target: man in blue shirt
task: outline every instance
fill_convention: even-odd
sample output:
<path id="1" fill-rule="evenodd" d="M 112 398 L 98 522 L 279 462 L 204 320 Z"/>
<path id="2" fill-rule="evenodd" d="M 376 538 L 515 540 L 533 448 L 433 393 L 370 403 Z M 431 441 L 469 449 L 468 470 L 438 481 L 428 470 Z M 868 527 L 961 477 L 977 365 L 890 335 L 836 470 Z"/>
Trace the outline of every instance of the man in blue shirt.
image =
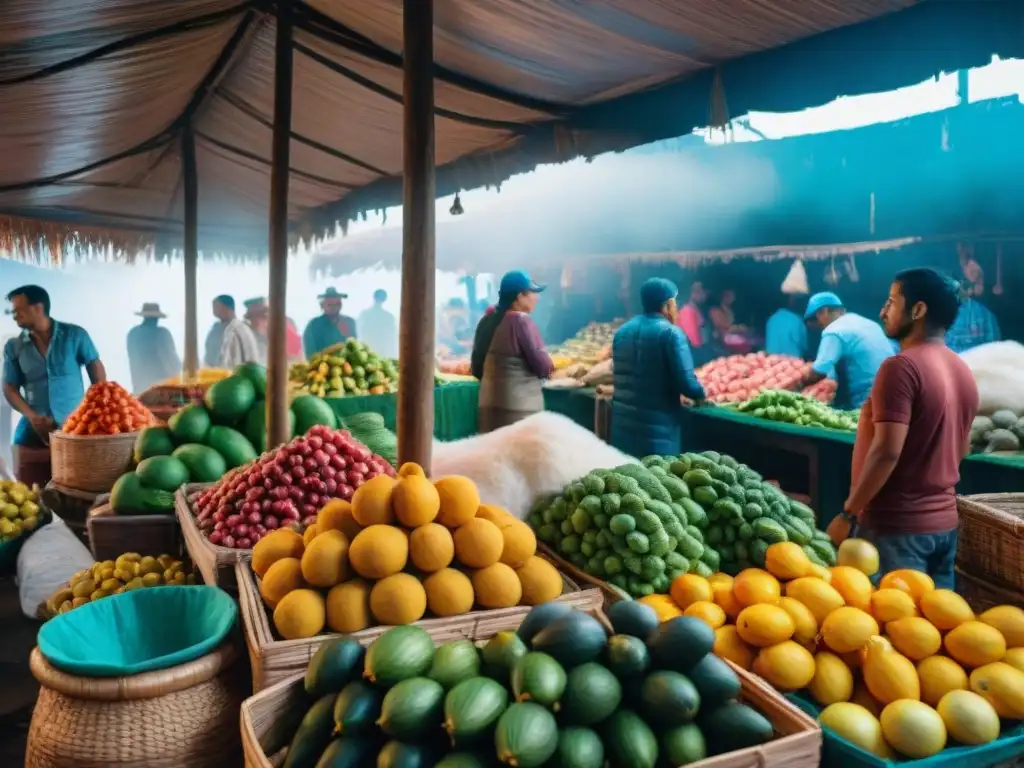
<path id="1" fill-rule="evenodd" d="M 17 427 L 14 439 L 15 446 L 40 447 L 48 445 L 50 432 L 58 428 L 85 397 L 81 369 L 85 367 L 92 384 L 106 381 L 106 373 L 92 340 L 82 327 L 53 320 L 50 316 L 50 298 L 46 290 L 33 284 L 13 289 L 7 296 L 15 323 L 23 330 L 19 336 L 8 341 L 4 348 L 3 382 L 6 399 L 23 417 Z"/>
<path id="2" fill-rule="evenodd" d="M 808 350 L 808 337 L 806 324 L 802 317 L 797 313 L 798 295 L 788 295 L 786 306 L 780 307 L 767 321 L 765 335 L 765 351 L 770 354 L 786 355 L 802 359 L 806 358 Z"/>
<path id="3" fill-rule="evenodd" d="M 977 346 L 991 342 L 999 341 L 1001 337 L 1000 327 L 994 314 L 977 299 L 969 297 L 962 302 L 954 323 L 948 330 L 945 337 L 946 345 L 955 352 L 960 353 Z"/>
<path id="4" fill-rule="evenodd" d="M 831 292 L 823 292 L 811 296 L 804 316 L 806 320 L 814 320 L 823 329 L 817 355 L 811 370 L 799 387 L 801 389 L 830 376 L 838 380 L 835 407 L 845 409 L 859 409 L 869 395 L 876 375 L 883 361 L 895 353 L 880 324 L 853 313 L 847 312 L 838 296 Z"/>
<path id="5" fill-rule="evenodd" d="M 334 287 L 329 287 L 319 298 L 323 314 L 311 320 L 307 325 L 303 334 L 303 347 L 307 360 L 317 353 L 331 346 L 357 337 L 355 319 L 341 314 L 342 300 L 348 298 L 347 294 L 340 293 Z"/>

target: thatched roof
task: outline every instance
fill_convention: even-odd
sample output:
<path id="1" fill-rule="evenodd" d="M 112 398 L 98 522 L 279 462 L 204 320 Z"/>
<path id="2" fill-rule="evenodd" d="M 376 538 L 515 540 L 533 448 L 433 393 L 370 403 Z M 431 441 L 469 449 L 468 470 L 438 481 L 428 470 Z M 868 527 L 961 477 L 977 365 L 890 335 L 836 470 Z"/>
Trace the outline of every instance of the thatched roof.
<path id="1" fill-rule="evenodd" d="M 1021 9 L 1015 2 L 949 3 L 894 0 L 691 0 L 675 3 L 633 0 L 572 3 L 511 0 L 436 0 L 436 152 L 439 194 L 495 183 L 537 164 L 619 149 L 672 136 L 755 109 L 786 110 L 827 102 L 839 94 L 881 90 L 922 80 L 940 70 L 985 64 L 993 53 L 1012 56 L 1020 50 Z M 75 2 L 6 1 L 0 19 L 0 158 L 0 245 L 25 258 L 49 248 L 51 260 L 71 245 L 164 253 L 180 246 L 182 209 L 179 137 L 184 124 L 195 125 L 199 171 L 200 249 L 209 253 L 257 254 L 265 250 L 269 189 L 274 33 L 273 2 L 228 0 L 79 0 Z M 295 236 L 325 237 L 362 212 L 397 204 L 401 193 L 401 0 L 310 0 L 296 5 L 290 208 Z"/>

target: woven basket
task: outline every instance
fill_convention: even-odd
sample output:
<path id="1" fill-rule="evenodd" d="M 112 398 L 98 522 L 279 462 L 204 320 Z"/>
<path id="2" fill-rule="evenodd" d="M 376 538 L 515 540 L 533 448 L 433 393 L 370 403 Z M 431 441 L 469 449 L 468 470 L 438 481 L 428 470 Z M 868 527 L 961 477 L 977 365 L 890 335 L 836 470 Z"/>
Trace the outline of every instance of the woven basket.
<path id="1" fill-rule="evenodd" d="M 764 745 L 717 756 L 690 764 L 689 768 L 819 768 L 823 735 L 817 722 L 755 675 L 728 662 L 739 677 L 741 684 L 741 699 L 764 715 L 772 724 L 776 735 L 774 740 Z M 288 744 L 295 731 L 297 709 L 300 716 L 310 703 L 304 691 L 304 672 L 287 678 L 247 699 L 241 706 L 241 736 L 246 768 L 278 768 L 282 765 Z"/>
<path id="2" fill-rule="evenodd" d="M 997 605 L 1011 605 L 1024 608 L 1024 593 L 1001 584 L 997 583 L 990 577 L 980 577 L 969 572 L 957 565 L 955 569 L 957 590 L 977 614 Z"/>
<path id="3" fill-rule="evenodd" d="M 248 562 L 252 556 L 252 550 L 240 550 L 212 544 L 200 531 L 191 508 L 193 498 L 209 484 L 190 484 L 177 491 L 175 509 L 185 547 L 192 561 L 200 571 L 205 584 L 219 587 L 231 593 L 237 592 L 235 577 L 235 563 L 240 560 Z"/>
<path id="4" fill-rule="evenodd" d="M 121 516 L 114 514 L 107 502 L 90 511 L 87 523 L 87 530 L 90 549 L 95 561 L 113 560 L 123 553 L 130 552 L 168 554 L 179 558 L 183 553 L 179 524 L 175 515 L 157 515 Z"/>
<path id="5" fill-rule="evenodd" d="M 30 666 L 41 687 L 29 730 L 25 768 L 112 768 L 116 767 L 149 768 L 223 768 L 237 763 L 238 741 L 236 734 L 237 713 L 242 697 L 237 678 L 230 669 L 238 654 L 229 641 L 210 654 L 178 667 L 122 678 L 87 678 L 73 676 L 53 668 L 36 647 L 31 653 Z"/>
<path id="6" fill-rule="evenodd" d="M 970 573 L 992 578 L 1018 591 L 1024 590 L 1024 493 L 1000 493 L 957 497 L 957 505 L 960 518 L 957 559 L 957 564 Z"/>
<path id="7" fill-rule="evenodd" d="M 239 600 L 245 638 L 251 664 L 254 691 L 258 691 L 291 675 L 306 669 L 312 656 L 325 641 L 338 635 L 324 634 L 311 638 L 295 640 L 280 640 L 273 632 L 270 617 L 260 595 L 256 577 L 249 562 L 239 561 L 235 566 Z M 475 639 L 492 636 L 500 631 L 518 628 L 530 609 L 529 605 L 505 609 L 476 611 L 451 618 L 422 620 L 416 623 L 429 633 L 437 644 L 461 638 Z M 601 608 L 602 596 L 596 589 L 581 590 L 578 585 L 563 575 L 563 594 L 556 600 L 582 610 L 591 611 Z M 349 635 L 364 645 L 369 645 L 390 627 L 378 625 Z"/>
<path id="8" fill-rule="evenodd" d="M 550 546 L 538 541 L 538 550 L 560 570 L 563 574 L 567 574 L 580 583 L 589 585 L 599 590 L 602 594 L 606 608 L 615 602 L 633 599 L 628 593 L 614 585 L 596 578 L 584 572 L 558 555 Z"/>
<path id="9" fill-rule="evenodd" d="M 138 432 L 104 436 L 85 436 L 71 435 L 61 432 L 53 432 L 50 436 L 50 441 L 52 480 L 58 484 L 82 491 L 100 493 L 109 491 L 120 476 L 132 468 L 134 446 Z"/>

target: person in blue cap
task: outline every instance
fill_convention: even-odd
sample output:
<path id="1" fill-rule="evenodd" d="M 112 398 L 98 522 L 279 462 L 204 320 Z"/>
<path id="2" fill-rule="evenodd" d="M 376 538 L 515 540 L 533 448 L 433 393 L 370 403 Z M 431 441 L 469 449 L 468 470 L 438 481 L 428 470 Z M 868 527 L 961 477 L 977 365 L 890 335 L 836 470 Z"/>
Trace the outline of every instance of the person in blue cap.
<path id="1" fill-rule="evenodd" d="M 517 270 L 506 273 L 501 280 L 496 308 L 480 320 L 475 331 L 471 360 L 472 374 L 480 380 L 478 408 L 478 430 L 484 433 L 512 424 L 544 409 L 542 383 L 554 370 L 553 362 L 545 350 L 539 330 L 529 315 L 535 308 L 539 295 L 546 286 L 536 284 L 527 273 Z"/>
<path id="2" fill-rule="evenodd" d="M 829 376 L 837 381 L 837 391 L 834 406 L 843 409 L 859 409 L 869 396 L 876 375 L 883 362 L 895 352 L 880 324 L 855 313 L 848 312 L 837 295 L 831 292 L 819 292 L 810 297 L 804 315 L 805 321 L 815 321 L 823 330 L 816 357 L 811 370 L 800 385 L 801 390 Z"/>
<path id="3" fill-rule="evenodd" d="M 341 314 L 342 300 L 348 298 L 347 294 L 340 293 L 334 287 L 330 287 L 318 297 L 323 314 L 311 320 L 307 325 L 303 334 L 303 346 L 306 358 L 309 359 L 318 352 L 349 339 L 357 337 L 356 322 L 353 318 Z"/>
<path id="4" fill-rule="evenodd" d="M 611 443 L 615 448 L 638 458 L 653 454 L 668 455 L 677 454 L 681 451 L 680 401 L 681 395 L 698 402 L 705 400 L 705 393 L 695 374 L 691 350 L 685 334 L 676 324 L 678 288 L 674 283 L 662 278 L 650 278 L 639 289 L 643 313 L 626 322 L 614 335 L 612 348 L 614 394 L 611 423 Z"/>

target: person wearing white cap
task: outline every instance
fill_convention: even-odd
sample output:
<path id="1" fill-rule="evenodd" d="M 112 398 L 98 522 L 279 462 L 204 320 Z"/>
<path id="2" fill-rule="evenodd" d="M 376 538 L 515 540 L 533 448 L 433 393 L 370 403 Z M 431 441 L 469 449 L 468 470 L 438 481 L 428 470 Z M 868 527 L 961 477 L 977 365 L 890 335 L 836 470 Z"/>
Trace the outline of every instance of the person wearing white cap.
<path id="1" fill-rule="evenodd" d="M 156 303 L 144 303 L 137 315 L 143 318 L 141 323 L 130 330 L 127 336 L 127 348 L 133 392 L 139 394 L 161 381 L 179 375 L 182 369 L 181 360 L 177 352 L 172 334 L 167 328 L 159 326 L 159 320 L 167 317 Z"/>
<path id="2" fill-rule="evenodd" d="M 837 380 L 836 408 L 859 409 L 869 395 L 876 375 L 882 363 L 895 352 L 880 325 L 860 315 L 847 311 L 838 296 L 831 292 L 821 292 L 811 296 L 804 314 L 804 320 L 816 322 L 823 330 L 816 358 L 811 371 L 799 385 L 801 389 L 830 376 Z"/>

